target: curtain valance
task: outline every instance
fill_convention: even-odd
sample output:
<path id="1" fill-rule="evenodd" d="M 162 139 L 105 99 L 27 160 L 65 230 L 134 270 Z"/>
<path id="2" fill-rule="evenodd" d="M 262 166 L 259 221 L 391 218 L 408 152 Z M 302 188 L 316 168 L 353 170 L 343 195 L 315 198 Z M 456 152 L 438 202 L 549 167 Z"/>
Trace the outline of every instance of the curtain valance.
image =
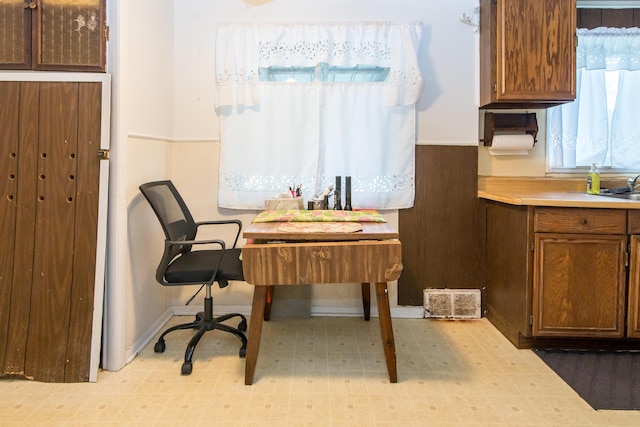
<path id="1" fill-rule="evenodd" d="M 591 30 L 585 29 L 577 29 L 578 40 L 577 55 L 577 69 L 584 68 L 590 70 L 598 69 L 611 70 L 640 70 L 640 29 L 636 28 L 609 28 L 602 27 Z"/>
<path id="2" fill-rule="evenodd" d="M 313 67 L 323 62 L 333 66 L 353 67 L 360 65 L 380 66 L 389 68 L 389 76 L 385 82 L 377 83 L 386 86 L 387 105 L 411 105 L 417 102 L 423 90 L 423 81 L 419 68 L 417 56 L 422 33 L 422 23 L 403 23 L 372 22 L 366 23 L 279 23 L 223 24 L 218 27 L 216 45 L 216 78 L 217 92 L 216 107 L 241 105 L 252 106 L 260 104 L 259 69 L 273 66 L 284 67 Z"/>

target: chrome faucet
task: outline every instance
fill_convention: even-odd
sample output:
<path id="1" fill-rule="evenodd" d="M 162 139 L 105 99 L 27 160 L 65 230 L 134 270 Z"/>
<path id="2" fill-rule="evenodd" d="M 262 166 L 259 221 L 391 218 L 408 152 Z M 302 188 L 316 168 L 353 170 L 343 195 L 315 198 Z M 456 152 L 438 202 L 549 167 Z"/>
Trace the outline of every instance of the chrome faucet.
<path id="1" fill-rule="evenodd" d="M 635 190 L 636 186 L 640 185 L 640 175 L 637 175 L 637 176 L 633 178 L 629 178 L 627 181 L 627 186 L 630 192 L 635 192 Z"/>

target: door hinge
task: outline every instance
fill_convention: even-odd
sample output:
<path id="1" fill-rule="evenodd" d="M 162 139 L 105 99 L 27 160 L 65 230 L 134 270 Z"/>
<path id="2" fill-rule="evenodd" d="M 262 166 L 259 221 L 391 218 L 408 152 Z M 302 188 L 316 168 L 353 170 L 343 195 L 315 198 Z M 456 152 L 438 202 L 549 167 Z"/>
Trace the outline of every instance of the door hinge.
<path id="1" fill-rule="evenodd" d="M 532 241 L 530 243 L 530 250 L 531 252 L 535 252 L 535 243 L 536 242 Z"/>
<path id="2" fill-rule="evenodd" d="M 109 149 L 99 149 L 98 152 L 98 158 L 101 160 L 108 160 L 109 158 Z"/>
<path id="3" fill-rule="evenodd" d="M 530 315 L 528 321 L 529 319 L 529 326 L 532 326 L 533 324 L 533 315 Z"/>
<path id="4" fill-rule="evenodd" d="M 107 25 L 105 25 L 104 30 L 104 35 L 105 41 L 109 41 L 110 27 Z"/>
<path id="5" fill-rule="evenodd" d="M 630 255 L 628 250 L 624 252 L 624 266 L 627 267 L 629 266 L 630 259 Z"/>

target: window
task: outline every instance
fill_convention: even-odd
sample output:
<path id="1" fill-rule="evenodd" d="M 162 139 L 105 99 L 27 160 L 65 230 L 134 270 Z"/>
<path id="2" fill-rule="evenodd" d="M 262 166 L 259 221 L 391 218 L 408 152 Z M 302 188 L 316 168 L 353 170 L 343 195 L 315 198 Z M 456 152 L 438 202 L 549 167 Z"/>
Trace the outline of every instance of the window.
<path id="1" fill-rule="evenodd" d="M 353 208 L 399 209 L 413 206 L 414 193 L 415 104 L 422 93 L 423 83 L 417 61 L 418 46 L 421 36 L 422 24 L 366 23 L 297 23 L 293 24 L 230 24 L 219 27 L 216 44 L 216 67 L 217 111 L 220 117 L 221 141 L 218 201 L 220 207 L 239 209 L 263 209 L 265 200 L 285 191 L 293 184 L 302 184 L 302 195 L 307 200 L 320 193 L 339 176 L 352 176 Z"/>
<path id="2" fill-rule="evenodd" d="M 640 170 L 640 128 L 636 125 L 640 120 L 639 100 L 637 95 L 640 91 L 640 30 L 636 28 L 597 28 L 592 30 L 578 29 L 577 65 L 577 96 L 574 102 L 549 109 L 547 113 L 547 169 L 551 172 L 563 172 L 587 168 L 593 163 L 597 163 L 601 172 L 628 172 Z"/>
<path id="3" fill-rule="evenodd" d="M 259 70 L 259 80 L 265 82 L 271 81 L 302 82 L 385 82 L 389 74 L 389 67 L 372 66 L 359 64 L 354 67 L 331 66 L 324 62 L 312 67 L 280 67 L 276 66 L 262 67 Z"/>

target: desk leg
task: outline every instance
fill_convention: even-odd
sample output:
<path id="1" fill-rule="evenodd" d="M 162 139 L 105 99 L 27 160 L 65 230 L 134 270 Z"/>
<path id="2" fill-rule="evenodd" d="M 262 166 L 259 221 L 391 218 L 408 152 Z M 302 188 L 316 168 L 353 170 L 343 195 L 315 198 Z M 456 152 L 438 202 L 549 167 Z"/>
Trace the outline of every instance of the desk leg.
<path id="1" fill-rule="evenodd" d="M 361 283 L 362 293 L 362 300 L 364 312 L 364 317 L 366 321 L 370 321 L 370 283 Z"/>
<path id="2" fill-rule="evenodd" d="M 248 341 L 247 350 L 245 358 L 245 385 L 251 385 L 253 381 L 257 360 L 264 315 L 268 286 L 254 286 L 254 293 L 250 321 Z"/>
<path id="3" fill-rule="evenodd" d="M 391 320 L 387 284 L 386 282 L 376 282 L 376 294 L 382 340 L 390 381 L 392 383 L 397 383 L 397 373 L 396 360 L 395 345 Z"/>

